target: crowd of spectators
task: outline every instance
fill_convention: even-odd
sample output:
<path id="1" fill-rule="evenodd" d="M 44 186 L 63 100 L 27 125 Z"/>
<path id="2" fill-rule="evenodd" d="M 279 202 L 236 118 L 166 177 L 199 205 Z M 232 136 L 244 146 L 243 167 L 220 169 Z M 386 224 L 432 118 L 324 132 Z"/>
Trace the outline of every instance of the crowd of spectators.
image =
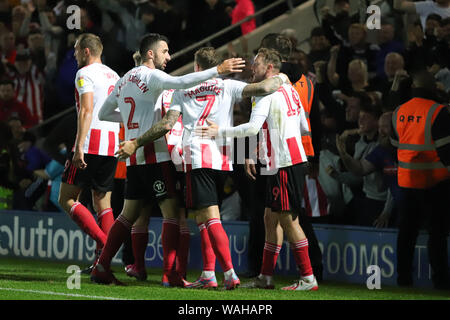
<path id="1" fill-rule="evenodd" d="M 435 99 L 442 103 L 449 104 L 450 76 L 450 9 L 448 0 L 437 1 L 444 9 L 423 17 L 420 11 L 407 11 L 396 2 L 383 1 L 381 29 L 368 31 L 361 13 L 351 14 L 348 0 L 335 0 L 333 8 L 322 7 L 320 11 L 320 26 L 312 29 L 309 40 L 309 53 L 300 49 L 295 34 L 296 24 L 280 33 L 291 42 L 291 52 L 284 58 L 293 73 L 289 76 L 294 84 L 303 74 L 313 81 L 320 114 L 320 127 L 311 127 L 320 141 L 316 154 L 317 170 L 310 173 L 310 178 L 317 182 L 317 197 L 324 196 L 326 204 L 314 221 L 319 222 L 385 227 L 396 227 L 396 150 L 389 144 L 390 126 L 389 115 L 397 106 L 411 98 L 411 73 L 424 69 L 433 74 L 436 82 Z M 175 52 L 218 31 L 267 5 L 267 1 L 231 1 L 209 0 L 173 1 L 123 1 L 119 0 L 75 1 L 40 0 L 28 1 L 0 0 L 0 50 L 2 62 L 0 66 L 0 208 L 43 210 L 58 210 L 55 195 L 67 148 L 71 148 L 76 130 L 76 117 L 74 113 L 68 115 L 57 134 L 49 134 L 56 124 L 52 124 L 33 131 L 27 130 L 56 114 L 74 106 L 74 79 L 77 69 L 73 47 L 77 35 L 84 32 L 99 34 L 104 46 L 102 61 L 121 75 L 134 66 L 132 55 L 141 36 L 150 31 L 165 34 L 170 40 L 170 52 Z M 235 208 L 237 198 L 242 202 L 238 214 L 235 209 L 223 210 L 230 219 L 249 219 L 245 214 L 257 204 L 250 202 L 253 187 L 245 178 L 242 168 L 238 166 L 226 185 L 226 193 L 230 195 L 228 209 Z M 216 47 L 252 30 L 263 21 L 258 17 L 207 44 Z M 66 6 L 77 4 L 81 9 L 80 29 L 68 30 Z M 246 52 L 233 53 L 246 58 L 248 70 L 235 76 L 244 81 L 251 81 L 250 67 L 256 47 Z M 235 106 L 235 124 L 246 122 L 250 113 L 248 101 Z M 370 170 L 357 164 L 363 160 L 371 163 Z M 44 143 L 37 143 L 36 135 L 46 138 Z"/>

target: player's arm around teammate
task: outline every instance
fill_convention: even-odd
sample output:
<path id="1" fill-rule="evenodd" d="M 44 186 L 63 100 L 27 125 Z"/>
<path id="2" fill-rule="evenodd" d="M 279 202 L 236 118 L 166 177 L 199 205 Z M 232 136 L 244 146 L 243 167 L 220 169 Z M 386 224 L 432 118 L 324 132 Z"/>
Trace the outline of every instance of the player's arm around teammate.
<path id="1" fill-rule="evenodd" d="M 172 129 L 181 113 L 177 111 L 169 109 L 165 116 L 157 123 L 141 136 L 132 141 L 125 141 L 120 144 L 120 148 L 116 153 L 120 159 L 126 159 L 136 152 L 138 148 L 165 135 L 169 131 Z M 266 79 L 260 82 L 246 85 L 242 92 L 242 97 L 247 98 L 253 96 L 261 96 L 270 94 L 276 91 L 283 83 L 289 83 L 289 80 L 285 74 L 278 74 L 277 76 Z M 109 118 L 114 120 L 115 114 L 113 106 L 102 109 L 104 119 Z M 211 123 L 207 118 L 207 122 Z"/>

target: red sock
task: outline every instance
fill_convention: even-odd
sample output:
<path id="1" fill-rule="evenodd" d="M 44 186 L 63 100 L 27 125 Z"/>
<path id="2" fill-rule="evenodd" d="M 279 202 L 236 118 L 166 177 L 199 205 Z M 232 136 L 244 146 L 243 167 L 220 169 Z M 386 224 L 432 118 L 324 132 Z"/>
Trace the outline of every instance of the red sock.
<path id="1" fill-rule="evenodd" d="M 197 224 L 200 232 L 201 244 L 201 249 L 203 261 L 203 271 L 215 271 L 215 265 L 216 257 L 213 249 L 211 243 L 208 232 L 204 223 L 201 224 Z"/>
<path id="2" fill-rule="evenodd" d="M 188 227 L 186 226 L 180 226 L 179 241 L 177 250 L 176 263 L 176 269 L 179 274 L 184 278 L 186 278 L 188 260 L 190 240 L 190 232 Z"/>
<path id="3" fill-rule="evenodd" d="M 131 223 L 128 221 L 121 215 L 115 220 L 115 221 L 110 230 L 108 236 L 107 241 L 104 247 L 100 256 L 99 263 L 106 269 L 110 269 L 110 264 L 112 259 L 116 254 L 127 237 L 129 236 L 131 228 Z"/>
<path id="4" fill-rule="evenodd" d="M 177 248 L 179 241 L 179 224 L 177 219 L 170 218 L 172 219 L 163 219 L 161 239 L 162 239 L 163 253 L 163 264 L 164 274 L 169 275 L 173 269 L 177 253 Z"/>
<path id="5" fill-rule="evenodd" d="M 269 276 L 272 276 L 274 271 L 279 253 L 281 249 L 280 245 L 270 243 L 266 241 L 265 244 L 263 253 L 263 257 L 261 270 L 261 274 Z"/>
<path id="6" fill-rule="evenodd" d="M 206 221 L 206 226 L 211 243 L 212 247 L 217 258 L 222 268 L 223 272 L 225 272 L 233 268 L 229 246 L 229 240 L 227 235 L 221 223 L 220 219 L 214 218 Z"/>
<path id="7" fill-rule="evenodd" d="M 107 235 L 111 227 L 114 222 L 114 218 L 112 208 L 108 208 L 101 211 L 97 216 L 98 223 L 103 232 Z"/>
<path id="8" fill-rule="evenodd" d="M 97 241 L 101 248 L 104 246 L 107 238 L 106 234 L 101 230 L 96 221 L 89 210 L 79 202 L 75 202 L 72 206 L 70 211 L 70 215 L 73 221 L 87 234 L 96 241 Z"/>
<path id="9" fill-rule="evenodd" d="M 148 242 L 148 227 L 139 227 L 133 226 L 131 230 L 132 244 L 133 253 L 134 257 L 134 264 L 137 270 L 141 270 L 145 268 L 145 253 L 147 248 Z"/>
<path id="10" fill-rule="evenodd" d="M 291 248 L 293 252 L 295 260 L 299 269 L 300 273 L 302 277 L 313 275 L 313 271 L 311 265 L 308 252 L 308 241 L 305 237 L 305 239 L 299 241 L 295 243 L 291 243 Z"/>

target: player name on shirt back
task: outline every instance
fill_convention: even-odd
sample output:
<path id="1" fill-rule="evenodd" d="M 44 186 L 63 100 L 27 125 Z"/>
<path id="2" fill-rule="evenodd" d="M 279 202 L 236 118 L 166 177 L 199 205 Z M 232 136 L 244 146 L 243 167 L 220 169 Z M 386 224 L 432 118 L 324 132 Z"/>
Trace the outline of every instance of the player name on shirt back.
<path id="1" fill-rule="evenodd" d="M 217 80 L 215 84 L 211 84 L 204 82 L 200 84 L 201 85 L 194 89 L 196 90 L 186 90 L 184 94 L 185 97 L 193 98 L 197 95 L 204 92 L 213 92 L 217 95 L 221 95 L 220 94 L 222 91 L 222 89 L 218 87 L 217 86 L 218 83 Z"/>

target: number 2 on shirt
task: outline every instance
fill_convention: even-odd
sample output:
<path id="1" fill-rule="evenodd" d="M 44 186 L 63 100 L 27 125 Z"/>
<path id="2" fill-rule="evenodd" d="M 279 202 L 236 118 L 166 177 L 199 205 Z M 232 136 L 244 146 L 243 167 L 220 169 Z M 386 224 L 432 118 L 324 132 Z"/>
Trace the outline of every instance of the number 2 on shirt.
<path id="1" fill-rule="evenodd" d="M 201 96 L 196 96 L 196 100 L 199 101 L 207 101 L 207 102 L 206 106 L 201 115 L 197 124 L 198 125 L 204 125 L 206 119 L 210 113 L 215 101 L 215 95 L 203 95 Z"/>
<path id="2" fill-rule="evenodd" d="M 125 97 L 124 100 L 125 103 L 129 103 L 130 105 L 130 111 L 127 123 L 127 128 L 130 130 L 139 128 L 139 123 L 135 122 L 132 122 L 135 110 L 135 102 L 133 98 L 131 97 Z"/>

